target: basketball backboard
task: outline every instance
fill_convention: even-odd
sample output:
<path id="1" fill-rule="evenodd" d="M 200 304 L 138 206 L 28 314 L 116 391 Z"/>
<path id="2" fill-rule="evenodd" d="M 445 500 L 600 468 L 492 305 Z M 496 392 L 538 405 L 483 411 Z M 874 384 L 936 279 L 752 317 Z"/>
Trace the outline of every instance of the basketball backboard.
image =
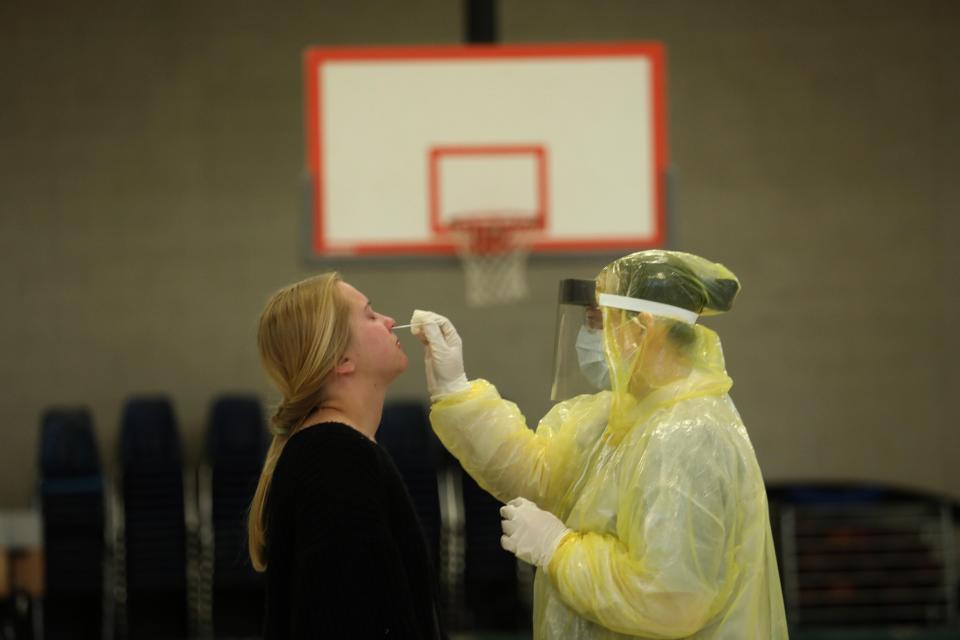
<path id="1" fill-rule="evenodd" d="M 429 255 L 453 254 L 456 247 L 449 233 L 451 222 L 468 218 L 506 218 L 530 222 L 538 231 L 531 248 L 534 253 L 556 253 L 635 250 L 663 244 L 666 158 L 663 51 L 657 43 L 551 45 L 451 46 L 405 48 L 309 48 L 305 54 L 307 165 L 311 196 L 311 252 L 314 257 Z"/>

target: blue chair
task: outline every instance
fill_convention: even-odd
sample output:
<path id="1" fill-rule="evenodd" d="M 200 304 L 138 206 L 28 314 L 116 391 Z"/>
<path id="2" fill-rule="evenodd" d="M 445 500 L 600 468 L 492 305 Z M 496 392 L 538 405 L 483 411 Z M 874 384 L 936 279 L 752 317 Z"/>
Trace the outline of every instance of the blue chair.
<path id="1" fill-rule="evenodd" d="M 258 481 L 267 447 L 267 433 L 260 403 L 255 396 L 229 395 L 215 399 L 211 409 L 206 439 L 206 464 L 208 468 L 209 490 L 211 509 L 209 525 L 213 533 L 212 621 L 214 637 L 257 637 L 262 631 L 265 596 L 263 576 L 254 571 L 249 560 L 247 542 L 247 515 Z"/>
<path id="2" fill-rule="evenodd" d="M 124 512 L 124 545 L 126 560 L 126 631 L 129 638 L 186 638 L 188 630 L 187 577 L 186 571 L 187 549 L 182 458 L 180 441 L 172 406 L 165 397 L 131 398 L 126 404 L 122 415 L 120 456 L 121 490 Z"/>
<path id="3" fill-rule="evenodd" d="M 49 409 L 42 416 L 39 463 L 39 498 L 43 519 L 42 530 L 45 559 L 45 596 L 43 610 L 44 638 L 97 639 L 101 638 L 103 623 L 104 563 L 106 556 L 105 535 L 104 482 L 90 414 L 86 408 Z"/>
<path id="4" fill-rule="evenodd" d="M 439 558 L 441 523 L 438 489 L 438 467 L 442 462 L 442 448 L 430 426 L 426 407 L 420 401 L 393 401 L 384 406 L 381 422 L 377 435 L 377 441 L 390 455 L 397 467 L 409 492 L 426 538 L 429 552 L 434 568 L 438 568 Z"/>
<path id="5" fill-rule="evenodd" d="M 464 560 L 464 597 L 473 630 L 529 630 L 532 614 L 520 596 L 517 560 L 514 555 L 504 550 L 500 542 L 502 534 L 500 510 L 502 504 L 483 489 L 464 471 L 462 477 L 465 547 Z"/>
<path id="6" fill-rule="evenodd" d="M 395 401 L 385 405 L 377 440 L 391 454 L 409 490 L 423 527 L 435 566 L 445 587 L 442 597 L 447 623 L 453 628 L 464 630 L 529 630 L 531 614 L 519 594 L 516 557 L 501 548 L 500 503 L 477 485 L 440 443 L 430 427 L 427 408 L 420 401 Z M 445 495 L 457 504 L 447 505 L 446 522 L 441 519 L 439 484 L 444 484 Z"/>

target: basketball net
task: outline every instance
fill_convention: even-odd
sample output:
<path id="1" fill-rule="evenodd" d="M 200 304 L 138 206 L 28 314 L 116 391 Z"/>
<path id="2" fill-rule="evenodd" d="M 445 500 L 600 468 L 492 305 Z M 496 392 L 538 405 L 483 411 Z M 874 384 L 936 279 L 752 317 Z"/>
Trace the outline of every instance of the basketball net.
<path id="1" fill-rule="evenodd" d="M 536 234 L 536 227 L 531 220 L 498 218 L 462 218 L 454 221 L 449 226 L 451 234 L 457 246 L 457 252 L 464 269 L 466 298 L 468 305 L 476 307 L 492 306 L 518 301 L 528 296 L 526 267 L 530 246 Z"/>

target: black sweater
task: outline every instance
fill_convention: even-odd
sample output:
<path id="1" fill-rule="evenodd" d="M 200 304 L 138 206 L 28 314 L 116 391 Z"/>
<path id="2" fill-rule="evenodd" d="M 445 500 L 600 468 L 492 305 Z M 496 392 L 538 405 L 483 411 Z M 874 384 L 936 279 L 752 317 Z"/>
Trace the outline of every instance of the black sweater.
<path id="1" fill-rule="evenodd" d="M 410 498 L 395 465 L 383 449 L 349 426 L 337 423 L 325 423 L 306 428 L 291 437 L 280 456 L 271 483 L 267 505 L 267 594 L 265 638 L 270 640 L 334 638 L 421 639 L 441 638 L 436 611 L 437 589 L 424 538 Z"/>

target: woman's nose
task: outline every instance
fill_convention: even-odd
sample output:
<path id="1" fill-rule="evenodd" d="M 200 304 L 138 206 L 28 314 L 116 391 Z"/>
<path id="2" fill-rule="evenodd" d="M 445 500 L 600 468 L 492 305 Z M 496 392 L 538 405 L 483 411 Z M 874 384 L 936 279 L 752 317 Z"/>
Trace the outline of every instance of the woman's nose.
<path id="1" fill-rule="evenodd" d="M 392 330 L 395 325 L 396 325 L 396 322 L 393 318 L 388 316 L 384 316 L 388 330 Z"/>

